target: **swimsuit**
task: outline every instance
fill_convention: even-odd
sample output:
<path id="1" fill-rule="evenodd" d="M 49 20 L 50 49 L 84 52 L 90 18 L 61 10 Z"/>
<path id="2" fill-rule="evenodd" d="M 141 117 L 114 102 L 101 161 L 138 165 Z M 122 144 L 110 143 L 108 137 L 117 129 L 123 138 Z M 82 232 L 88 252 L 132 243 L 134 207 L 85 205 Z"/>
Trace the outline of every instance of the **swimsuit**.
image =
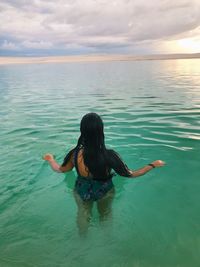
<path id="1" fill-rule="evenodd" d="M 90 179 L 80 176 L 78 176 L 75 185 L 75 189 L 81 198 L 82 200 L 87 201 L 91 200 L 94 201 L 101 199 L 109 190 L 113 188 L 113 184 L 111 179 L 104 181 L 97 181 L 99 180 Z"/>
<path id="2" fill-rule="evenodd" d="M 89 177 L 84 177 L 80 175 L 77 164 L 78 149 L 77 149 L 74 154 L 74 164 L 78 175 L 77 179 L 75 183 L 75 190 L 79 195 L 83 201 L 96 201 L 102 198 L 107 192 L 113 188 L 113 183 L 111 178 L 109 178 L 105 180 L 99 180 Z"/>

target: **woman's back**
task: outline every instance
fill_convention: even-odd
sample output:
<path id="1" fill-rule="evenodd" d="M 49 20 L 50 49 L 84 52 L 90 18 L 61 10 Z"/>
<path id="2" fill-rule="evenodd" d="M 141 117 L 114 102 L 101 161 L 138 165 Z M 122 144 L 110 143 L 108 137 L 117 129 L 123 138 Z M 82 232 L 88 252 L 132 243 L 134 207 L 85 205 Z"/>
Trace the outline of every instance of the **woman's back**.
<path id="1" fill-rule="evenodd" d="M 130 171 L 126 165 L 121 159 L 117 153 L 113 150 L 111 150 L 105 149 L 104 154 L 105 174 L 100 176 L 97 176 L 93 175 L 93 174 L 85 163 L 84 158 L 84 148 L 76 148 L 73 153 L 72 160 L 73 158 L 73 165 L 75 166 L 77 173 L 81 176 L 89 179 L 102 180 L 104 181 L 112 178 L 113 174 L 112 172 L 111 174 L 111 170 L 114 170 L 119 175 L 128 177 L 131 176 Z M 97 154 L 97 158 L 98 160 L 98 156 Z"/>

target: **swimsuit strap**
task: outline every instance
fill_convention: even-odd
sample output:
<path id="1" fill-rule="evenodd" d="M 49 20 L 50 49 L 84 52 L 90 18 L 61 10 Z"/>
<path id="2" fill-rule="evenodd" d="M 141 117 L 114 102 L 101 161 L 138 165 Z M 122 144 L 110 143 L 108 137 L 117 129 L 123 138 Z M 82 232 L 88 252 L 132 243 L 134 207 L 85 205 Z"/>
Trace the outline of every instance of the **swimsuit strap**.
<path id="1" fill-rule="evenodd" d="M 78 157 L 79 148 L 77 148 L 74 153 L 74 162 L 75 168 L 77 172 L 78 175 L 80 176 L 80 175 L 77 162 L 78 160 L 77 161 Z"/>

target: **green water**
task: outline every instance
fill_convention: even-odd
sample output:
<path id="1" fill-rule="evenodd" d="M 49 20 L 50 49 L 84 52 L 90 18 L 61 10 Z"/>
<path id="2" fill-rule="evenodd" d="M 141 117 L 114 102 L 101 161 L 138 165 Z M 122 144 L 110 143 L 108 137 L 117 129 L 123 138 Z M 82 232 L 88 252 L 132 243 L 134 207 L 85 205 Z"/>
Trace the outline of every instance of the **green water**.
<path id="1" fill-rule="evenodd" d="M 59 266 L 74 267 L 96 266 L 103 267 L 193 267 L 200 266 L 200 203 L 200 181 L 199 176 L 200 144 L 200 59 L 188 60 L 88 63 L 9 65 L 0 67 L 0 148 L 0 267 L 7 267 L 36 267 L 55 267 Z M 40 159 L 45 152 L 52 152 L 60 163 L 67 151 L 74 146 L 79 135 L 79 123 L 82 116 L 91 111 L 99 113 L 105 122 L 106 145 L 117 150 L 130 168 L 136 169 L 156 159 L 161 159 L 167 162 L 165 167 L 156 169 L 137 179 L 128 179 L 117 176 L 113 179 L 116 191 L 113 207 L 113 218 L 102 225 L 99 223 L 97 210 L 94 209 L 87 237 L 83 240 L 78 235 L 76 223 L 76 205 L 72 193 L 76 175 L 73 171 L 67 175 L 53 173 L 47 163 Z"/>

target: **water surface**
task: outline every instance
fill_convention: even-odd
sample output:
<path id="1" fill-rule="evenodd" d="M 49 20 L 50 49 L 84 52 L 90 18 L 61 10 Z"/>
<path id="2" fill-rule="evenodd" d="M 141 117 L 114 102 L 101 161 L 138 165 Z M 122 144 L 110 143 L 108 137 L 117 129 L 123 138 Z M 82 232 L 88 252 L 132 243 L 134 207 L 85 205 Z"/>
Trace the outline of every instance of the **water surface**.
<path id="1" fill-rule="evenodd" d="M 1 146 L 0 163 L 0 267 L 19 266 L 43 266 L 53 267 L 57 266 L 78 267 L 90 266 L 115 267 L 148 267 L 199 266 L 200 242 L 200 216 L 199 212 L 200 194 L 199 165 L 200 155 L 200 59 L 159 61 L 79 63 L 9 65 L 0 67 L 0 142 Z M 105 123 L 106 145 L 118 151 L 129 167 L 136 169 L 156 159 L 163 159 L 167 164 L 164 168 L 156 169 L 137 179 L 128 179 L 117 176 L 113 179 L 116 189 L 116 194 L 113 206 L 113 219 L 100 226 L 96 209 L 94 211 L 87 238 L 83 240 L 78 236 L 76 224 L 76 206 L 72 193 L 76 174 L 72 172 L 66 175 L 53 173 L 47 164 L 40 159 L 45 152 L 52 152 L 60 163 L 68 150 L 74 146 L 79 135 L 79 124 L 81 118 L 86 112 L 99 112 Z"/>

